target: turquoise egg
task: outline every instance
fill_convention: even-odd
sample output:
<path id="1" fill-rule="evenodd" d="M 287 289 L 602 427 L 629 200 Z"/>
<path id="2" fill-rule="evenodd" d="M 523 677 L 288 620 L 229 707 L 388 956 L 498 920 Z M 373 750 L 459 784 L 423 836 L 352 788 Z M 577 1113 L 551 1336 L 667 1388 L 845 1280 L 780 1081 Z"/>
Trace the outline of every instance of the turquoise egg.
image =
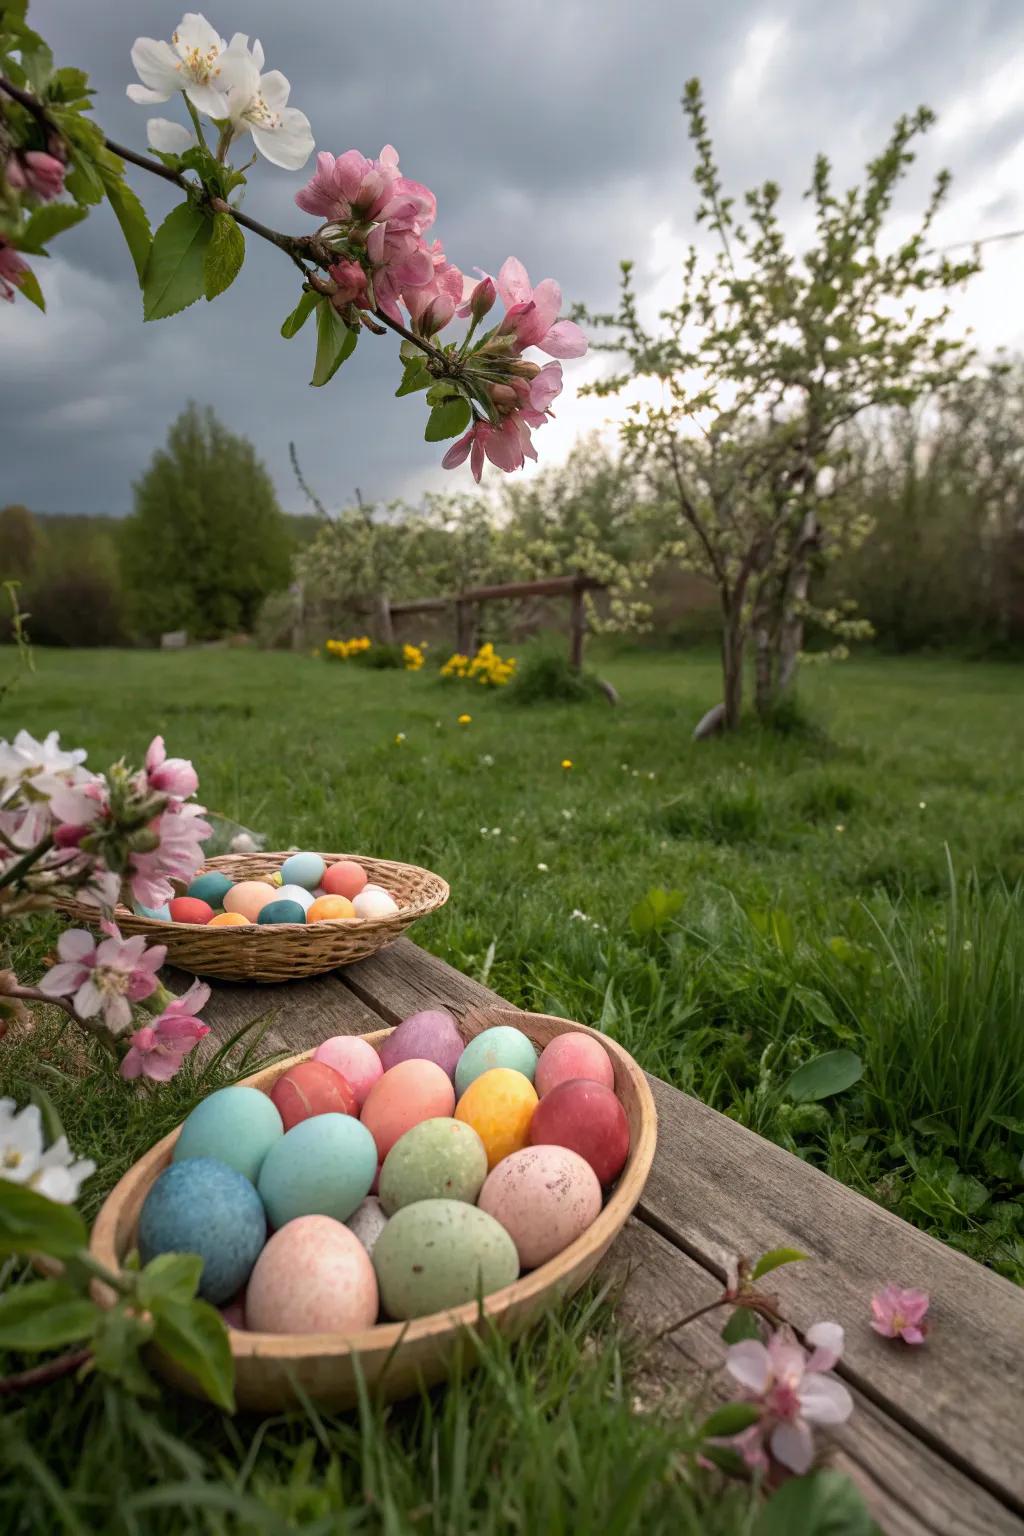
<path id="1" fill-rule="evenodd" d="M 133 910 L 138 915 L 160 921 L 170 922 L 171 918 L 168 903 L 164 904 L 158 908 L 149 908 L 138 902 L 133 902 Z"/>
<path id="2" fill-rule="evenodd" d="M 483 1031 L 470 1040 L 456 1065 L 455 1076 L 456 1093 L 460 1097 L 477 1077 L 494 1068 L 508 1068 L 520 1072 L 533 1082 L 536 1068 L 537 1054 L 533 1044 L 524 1032 L 512 1026 L 495 1026 Z"/>
<path id="3" fill-rule="evenodd" d="M 324 860 L 317 853 L 301 852 L 290 855 L 281 866 L 280 872 L 283 885 L 295 884 L 312 891 L 318 887 L 323 877 L 326 868 Z"/>
<path id="4" fill-rule="evenodd" d="M 258 914 L 257 922 L 261 924 L 294 923 L 306 923 L 306 912 L 299 902 L 288 899 L 275 899 L 262 907 Z"/>
<path id="5" fill-rule="evenodd" d="M 172 1154 L 175 1162 L 197 1157 L 216 1159 L 241 1173 L 255 1185 L 264 1159 L 271 1146 L 283 1136 L 284 1129 L 280 1114 L 268 1095 L 251 1087 L 235 1085 L 216 1091 L 197 1105 L 186 1118 Z"/>
<path id="6" fill-rule="evenodd" d="M 258 1188 L 271 1223 L 277 1229 L 296 1217 L 307 1215 L 326 1215 L 344 1223 L 368 1194 L 377 1172 L 377 1149 L 373 1136 L 360 1121 L 351 1116 L 331 1112 L 310 1117 L 291 1128 L 267 1153 L 259 1175 Z"/>
<path id="7" fill-rule="evenodd" d="M 224 897 L 235 882 L 225 874 L 217 871 L 211 871 L 196 876 L 190 883 L 187 889 L 188 896 L 203 900 L 216 909 L 222 906 Z"/>
<path id="8" fill-rule="evenodd" d="M 138 1227 L 138 1246 L 143 1265 L 162 1253 L 193 1253 L 203 1259 L 199 1296 L 216 1306 L 228 1301 L 245 1283 L 266 1240 L 266 1218 L 262 1202 L 251 1182 L 235 1169 L 211 1158 L 193 1158 L 171 1163 L 153 1184 L 142 1206 Z"/>

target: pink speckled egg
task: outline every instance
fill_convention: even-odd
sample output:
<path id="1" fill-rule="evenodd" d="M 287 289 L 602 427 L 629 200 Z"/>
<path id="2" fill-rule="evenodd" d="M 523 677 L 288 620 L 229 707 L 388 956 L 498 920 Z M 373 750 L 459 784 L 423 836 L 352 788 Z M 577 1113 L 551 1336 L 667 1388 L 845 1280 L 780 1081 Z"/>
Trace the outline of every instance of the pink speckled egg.
<path id="1" fill-rule="evenodd" d="M 423 1059 L 435 1062 L 452 1078 L 465 1046 L 453 1016 L 447 1009 L 431 1009 L 417 1012 L 405 1019 L 380 1046 L 380 1059 L 386 1070 L 408 1059 Z"/>
<path id="2" fill-rule="evenodd" d="M 223 897 L 224 911 L 238 913 L 255 923 L 261 909 L 276 898 L 276 889 L 262 881 L 248 880 L 236 883 Z"/>
<path id="3" fill-rule="evenodd" d="M 427 1119 L 451 1116 L 455 1107 L 455 1094 L 451 1080 L 441 1067 L 431 1061 L 415 1059 L 401 1062 L 384 1073 L 371 1089 L 363 1106 L 360 1118 L 374 1138 L 382 1162 L 393 1145 L 411 1127 Z"/>
<path id="4" fill-rule="evenodd" d="M 356 1236 L 341 1223 L 329 1217 L 310 1215 L 293 1219 L 278 1230 L 265 1245 L 250 1276 L 246 1292 L 246 1321 L 249 1329 L 258 1332 L 307 1334 L 322 1332 L 355 1333 L 375 1325 L 379 1308 L 377 1281 L 370 1257 Z"/>
<path id="5" fill-rule="evenodd" d="M 326 1040 L 314 1051 L 313 1060 L 325 1063 L 343 1076 L 351 1088 L 360 1111 L 372 1086 L 383 1075 L 384 1067 L 378 1053 L 362 1037 L 339 1035 Z"/>
<path id="6" fill-rule="evenodd" d="M 555 1256 L 583 1233 L 599 1214 L 603 1200 L 597 1176 L 585 1159 L 564 1146 L 540 1145 L 525 1148 L 506 1157 L 488 1173 L 476 1204 L 499 1222 L 514 1240 L 523 1270 L 537 1267 Z"/>
<path id="7" fill-rule="evenodd" d="M 577 1078 L 598 1082 L 614 1090 L 614 1070 L 608 1054 L 601 1043 L 589 1036 L 579 1032 L 569 1032 L 554 1037 L 543 1050 L 538 1061 L 534 1081 L 538 1095 L 542 1097 L 563 1082 Z"/>
<path id="8" fill-rule="evenodd" d="M 228 1327 L 240 1331 L 246 1331 L 245 1304 L 245 1294 L 244 1290 L 230 1301 L 219 1308 L 221 1315 Z"/>

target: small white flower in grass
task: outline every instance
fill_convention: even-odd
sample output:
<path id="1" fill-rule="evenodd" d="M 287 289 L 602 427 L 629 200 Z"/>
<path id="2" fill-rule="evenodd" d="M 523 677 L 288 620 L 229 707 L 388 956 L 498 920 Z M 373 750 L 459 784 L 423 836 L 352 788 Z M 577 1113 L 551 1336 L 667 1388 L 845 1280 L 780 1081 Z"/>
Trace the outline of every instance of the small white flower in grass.
<path id="1" fill-rule="evenodd" d="M 587 922 L 590 920 L 585 913 L 579 909 L 573 909 L 570 915 L 570 920 Z"/>
<path id="2" fill-rule="evenodd" d="M 263 49 L 257 40 L 249 52 L 246 37 L 237 33 L 221 62 L 221 83 L 227 94 L 227 110 L 221 115 L 229 118 L 235 138 L 250 130 L 257 151 L 273 164 L 285 169 L 296 170 L 305 164 L 315 147 L 309 120 L 303 112 L 287 105 L 291 84 L 279 70 L 260 74 L 264 60 Z"/>
<path id="3" fill-rule="evenodd" d="M 561 812 L 562 817 L 567 820 L 571 820 L 574 815 L 574 811 L 569 808 L 563 808 Z"/>
<path id="4" fill-rule="evenodd" d="M 835 829 L 836 833 L 842 834 L 841 833 L 845 832 L 845 824 L 836 824 Z"/>
<path id="5" fill-rule="evenodd" d="M 631 770 L 631 776 L 635 777 L 639 777 L 639 771 L 634 769 L 635 770 Z"/>
<path id="6" fill-rule="evenodd" d="M 134 103 L 147 105 L 164 102 L 182 90 L 194 107 L 212 118 L 222 119 L 228 116 L 228 105 L 222 80 L 222 63 L 229 46 L 200 13 L 186 13 L 169 42 L 143 37 L 137 38 L 131 50 L 131 60 L 143 85 L 129 84 L 127 94 Z"/>
<path id="7" fill-rule="evenodd" d="M 650 780 L 654 780 L 656 776 L 653 771 L 649 771 L 646 777 Z"/>
<path id="8" fill-rule="evenodd" d="M 480 766 L 489 767 L 493 766 L 495 760 L 493 756 L 489 754 L 484 754 L 479 759 Z"/>
<path id="9" fill-rule="evenodd" d="M 922 800 L 919 803 L 919 810 L 924 811 L 926 808 L 926 802 Z"/>
<path id="10" fill-rule="evenodd" d="M 539 872 L 543 872 L 545 873 L 549 871 L 549 867 L 547 863 L 539 862 L 536 867 Z"/>
<path id="11" fill-rule="evenodd" d="M 0 1099 L 0 1178 L 23 1185 L 56 1202 L 68 1204 L 77 1198 L 81 1184 L 95 1171 L 95 1164 L 89 1159 L 75 1160 L 63 1135 L 45 1150 L 41 1115 L 37 1105 L 30 1105 L 17 1112 L 14 1099 Z"/>
<path id="12" fill-rule="evenodd" d="M 514 835 L 510 835 L 508 841 L 512 843 L 518 843 L 518 838 Z"/>
<path id="13" fill-rule="evenodd" d="M 170 119 L 162 118 L 150 118 L 147 123 L 147 141 L 150 149 L 158 153 L 180 155 L 185 153 L 197 143 L 195 136 L 187 127 Z"/>
<path id="14" fill-rule="evenodd" d="M 493 837 L 497 837 L 501 836 L 501 827 L 492 827 L 490 835 Z"/>

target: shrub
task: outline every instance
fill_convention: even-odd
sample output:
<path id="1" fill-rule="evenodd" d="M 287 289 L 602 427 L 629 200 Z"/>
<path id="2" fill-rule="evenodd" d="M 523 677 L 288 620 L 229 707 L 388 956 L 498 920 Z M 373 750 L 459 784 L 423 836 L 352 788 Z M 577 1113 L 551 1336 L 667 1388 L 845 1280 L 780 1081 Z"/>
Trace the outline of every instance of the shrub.
<path id="1" fill-rule="evenodd" d="M 574 670 L 562 652 L 544 644 L 535 644 L 527 649 L 504 693 L 509 701 L 518 704 L 532 704 L 549 702 L 564 703 L 582 702 L 602 696 L 599 681 L 589 673 Z"/>

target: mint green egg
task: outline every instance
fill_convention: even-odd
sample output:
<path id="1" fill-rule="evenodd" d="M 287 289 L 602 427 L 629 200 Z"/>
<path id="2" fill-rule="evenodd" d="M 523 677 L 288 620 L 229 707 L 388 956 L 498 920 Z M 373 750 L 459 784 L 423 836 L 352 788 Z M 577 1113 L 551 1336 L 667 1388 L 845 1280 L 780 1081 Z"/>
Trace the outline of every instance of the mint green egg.
<path id="1" fill-rule="evenodd" d="M 534 1045 L 524 1032 L 512 1026 L 501 1025 L 488 1028 L 470 1040 L 458 1061 L 455 1072 L 455 1084 L 458 1097 L 462 1095 L 474 1080 L 485 1072 L 495 1068 L 507 1068 L 523 1073 L 532 1084 L 535 1075 L 537 1055 Z"/>
<path id="2" fill-rule="evenodd" d="M 313 1116 L 294 1126 L 269 1149 L 261 1168 L 257 1187 L 272 1225 L 277 1229 L 300 1215 L 324 1215 L 344 1223 L 368 1195 L 377 1171 L 377 1149 L 372 1134 L 353 1116 L 330 1112 Z"/>
<path id="3" fill-rule="evenodd" d="M 319 885 L 325 872 L 325 863 L 318 853 L 307 852 L 298 852 L 285 859 L 280 870 L 282 885 L 295 884 L 312 891 Z"/>
<path id="4" fill-rule="evenodd" d="M 391 1216 L 375 1243 L 372 1256 L 384 1309 L 395 1320 L 412 1319 L 472 1302 L 516 1281 L 519 1273 L 518 1253 L 511 1237 L 495 1219 L 477 1207 L 458 1200 L 428 1199 L 406 1206 Z"/>
<path id="5" fill-rule="evenodd" d="M 470 1125 L 450 1117 L 437 1117 L 420 1122 L 402 1135 L 387 1154 L 382 1166 L 379 1184 L 379 1198 L 384 1211 L 389 1216 L 403 1207 L 424 1199 L 452 1199 L 474 1204 L 487 1175 L 488 1163 L 486 1148 L 479 1135 Z"/>
<path id="6" fill-rule="evenodd" d="M 234 1085 L 216 1091 L 197 1105 L 185 1120 L 172 1154 L 173 1162 L 198 1157 L 212 1158 L 233 1168 L 255 1185 L 268 1150 L 285 1135 L 280 1114 L 268 1095 L 252 1087 Z"/>
<path id="7" fill-rule="evenodd" d="M 216 910 L 222 907 L 224 897 L 235 882 L 220 871 L 210 871 L 198 875 L 191 881 L 187 889 L 188 896 L 203 900 Z"/>

